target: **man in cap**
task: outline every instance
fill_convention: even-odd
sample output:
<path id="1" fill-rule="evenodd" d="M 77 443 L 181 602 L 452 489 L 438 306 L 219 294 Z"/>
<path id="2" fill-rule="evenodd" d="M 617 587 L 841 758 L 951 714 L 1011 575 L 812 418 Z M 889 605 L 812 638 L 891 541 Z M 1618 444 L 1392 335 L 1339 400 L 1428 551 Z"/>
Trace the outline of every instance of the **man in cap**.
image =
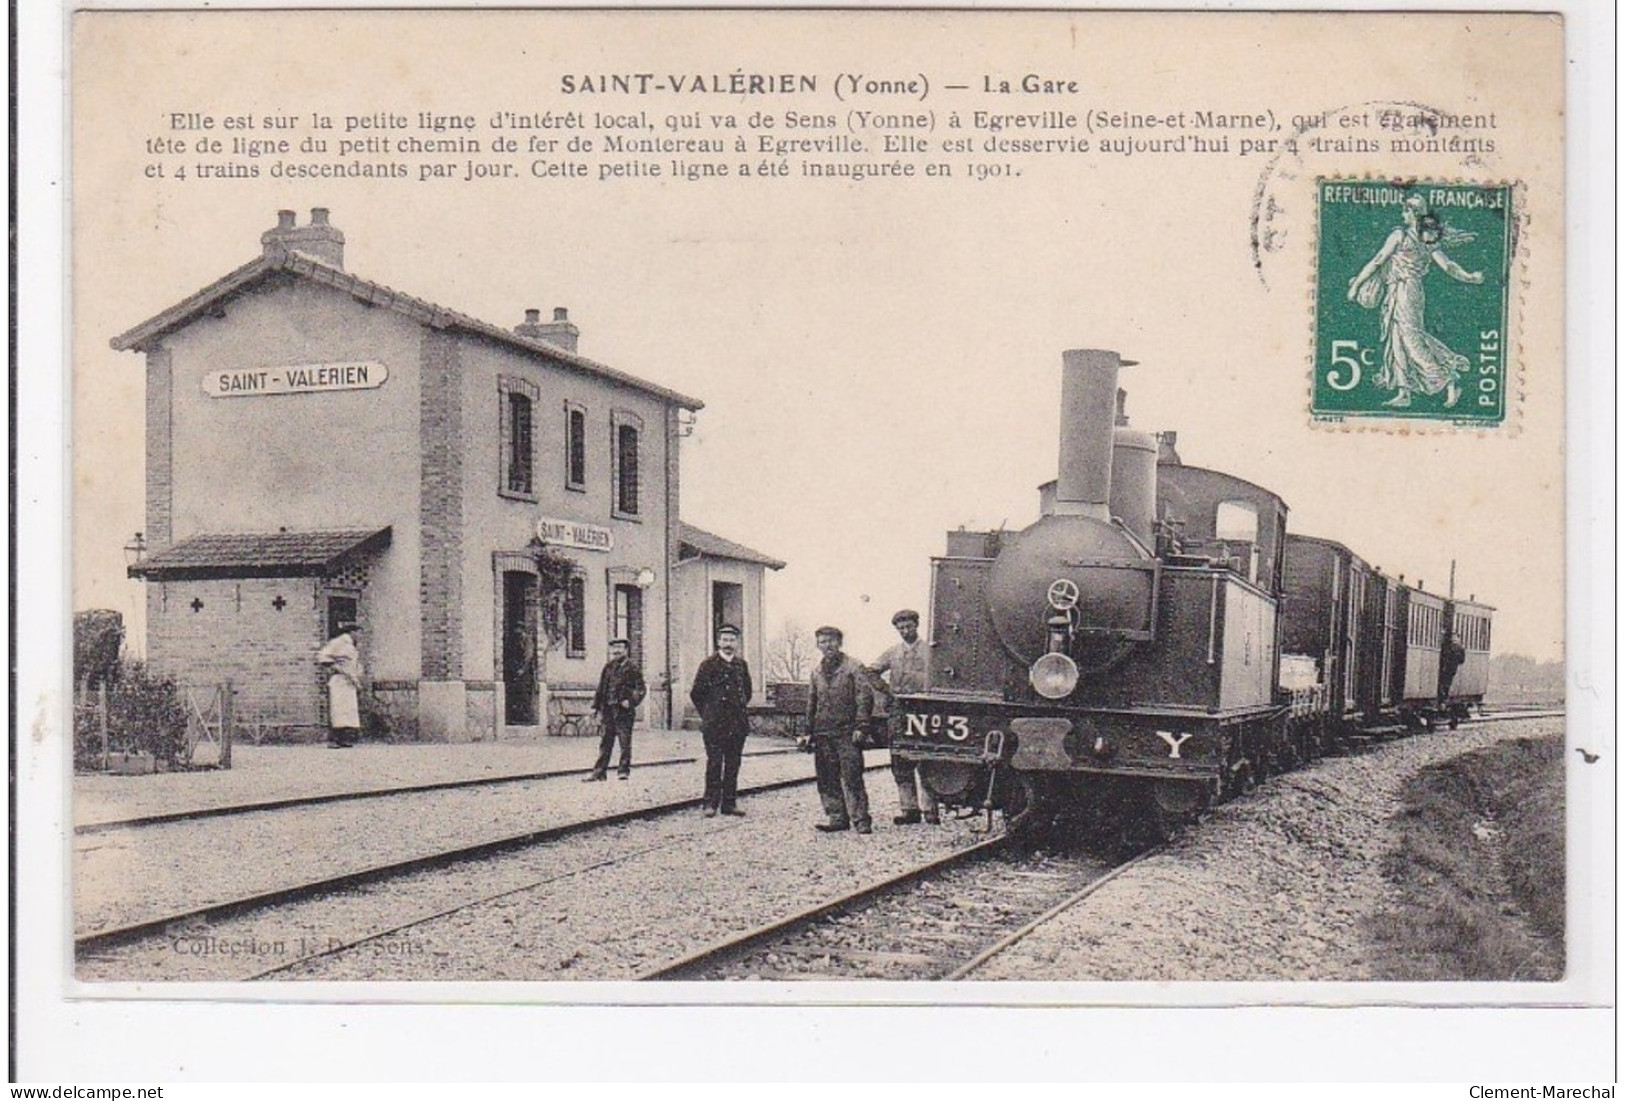
<path id="1" fill-rule="evenodd" d="M 900 642 L 886 651 L 868 669 L 878 677 L 884 677 L 890 699 L 888 726 L 893 747 L 906 722 L 900 695 L 925 691 L 927 648 L 919 633 L 919 613 L 912 609 L 901 609 L 893 615 L 892 624 L 900 636 Z M 898 826 L 925 823 L 938 824 L 939 815 L 935 801 L 922 778 L 917 777 L 918 765 L 899 761 L 893 756 L 891 770 L 897 785 L 900 813 L 892 819 Z"/>
<path id="2" fill-rule="evenodd" d="M 716 651 L 701 662 L 689 695 L 701 718 L 703 743 L 706 751 L 705 786 L 703 800 L 705 817 L 713 817 L 718 814 L 740 817 L 745 813 L 737 808 L 737 785 L 744 744 L 749 732 L 747 708 L 754 690 L 748 665 L 738 654 L 740 631 L 733 624 L 723 624 L 717 630 Z"/>
<path id="3" fill-rule="evenodd" d="M 319 649 L 314 662 L 328 669 L 329 721 L 330 728 L 329 745 L 334 748 L 352 748 L 359 738 L 361 723 L 359 713 L 359 691 L 364 673 L 354 636 L 362 629 L 357 622 L 339 622 L 332 638 Z"/>
<path id="4" fill-rule="evenodd" d="M 645 681 L 640 669 L 629 657 L 629 640 L 617 637 L 609 642 L 609 660 L 602 669 L 591 708 L 601 717 L 602 731 L 598 756 L 592 772 L 583 782 L 605 781 L 613 746 L 618 739 L 620 746 L 618 777 L 623 780 L 628 779 L 631 767 L 631 739 L 636 709 L 646 695 Z"/>
<path id="5" fill-rule="evenodd" d="M 815 826 L 820 832 L 837 832 L 852 829 L 861 834 L 869 834 L 872 829 L 863 772 L 863 725 L 873 710 L 873 694 L 866 669 L 841 651 L 844 636 L 837 627 L 825 626 L 815 630 L 815 640 L 823 658 L 812 672 L 808 709 L 808 729 L 814 755 L 817 787 L 828 821 Z"/>

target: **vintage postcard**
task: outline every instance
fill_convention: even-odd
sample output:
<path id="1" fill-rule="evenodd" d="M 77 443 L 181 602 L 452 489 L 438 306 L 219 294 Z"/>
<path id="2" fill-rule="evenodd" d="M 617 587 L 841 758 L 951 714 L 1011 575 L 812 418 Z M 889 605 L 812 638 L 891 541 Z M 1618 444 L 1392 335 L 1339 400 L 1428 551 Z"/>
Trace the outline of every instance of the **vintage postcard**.
<path id="1" fill-rule="evenodd" d="M 71 521 L 72 703 L 46 744 L 64 781 L 61 951 L 46 962 L 66 994 L 89 1008 L 161 1000 L 887 1005 L 1603 1007 L 1612 1004 L 1612 735 L 1567 710 L 1565 432 L 1568 275 L 1564 14 L 1502 12 L 84 10 L 69 16 Z"/>

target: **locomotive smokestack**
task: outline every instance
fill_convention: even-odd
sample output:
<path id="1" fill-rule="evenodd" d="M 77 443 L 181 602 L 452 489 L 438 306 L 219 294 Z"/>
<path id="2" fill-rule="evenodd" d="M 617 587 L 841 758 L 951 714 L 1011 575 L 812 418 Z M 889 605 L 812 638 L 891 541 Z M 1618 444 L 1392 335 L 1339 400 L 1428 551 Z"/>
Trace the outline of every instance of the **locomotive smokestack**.
<path id="1" fill-rule="evenodd" d="M 1055 513 L 1066 515 L 1083 515 L 1109 522 L 1113 431 L 1117 416 L 1117 383 L 1119 368 L 1134 363 L 1121 358 L 1115 350 L 1077 349 L 1063 352 L 1063 385 L 1061 411 L 1059 475 L 1056 488 Z"/>

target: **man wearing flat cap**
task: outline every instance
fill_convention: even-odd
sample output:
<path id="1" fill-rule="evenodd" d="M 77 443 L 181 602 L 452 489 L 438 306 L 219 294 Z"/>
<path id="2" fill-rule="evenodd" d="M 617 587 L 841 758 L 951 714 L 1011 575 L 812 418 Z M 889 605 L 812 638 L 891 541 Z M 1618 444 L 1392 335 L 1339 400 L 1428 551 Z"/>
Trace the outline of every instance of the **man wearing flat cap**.
<path id="1" fill-rule="evenodd" d="M 899 696 L 925 691 L 927 648 L 919 633 L 920 614 L 912 609 L 901 609 L 892 618 L 892 624 L 900 636 L 900 642 L 883 653 L 868 669 L 877 677 L 885 677 L 884 685 L 889 695 L 888 724 L 892 746 L 903 731 L 906 719 Z M 893 820 L 895 825 L 936 824 L 940 821 L 937 806 L 916 765 L 898 761 L 894 755 L 891 766 L 892 774 L 897 786 L 900 812 Z"/>
<path id="2" fill-rule="evenodd" d="M 827 626 L 816 629 L 815 640 L 823 658 L 812 672 L 808 709 L 808 729 L 814 755 L 817 789 L 828 820 L 815 826 L 820 832 L 838 832 L 852 829 L 863 835 L 872 832 L 863 768 L 864 725 L 873 711 L 873 694 L 867 670 L 842 652 L 843 634 L 837 627 Z"/>
<path id="3" fill-rule="evenodd" d="M 359 739 L 361 724 L 359 713 L 359 693 L 364 673 L 354 635 L 362 629 L 358 623 L 352 621 L 339 623 L 332 638 L 319 649 L 315 657 L 316 664 L 328 669 L 329 725 L 329 745 L 334 748 L 352 748 Z"/>
<path id="4" fill-rule="evenodd" d="M 631 741 L 636 709 L 646 695 L 645 681 L 640 669 L 629 657 L 629 640 L 617 637 L 609 642 L 610 658 L 603 668 L 591 707 L 601 717 L 602 731 L 598 756 L 592 772 L 585 782 L 605 780 L 613 746 L 618 740 L 620 745 L 618 775 L 621 780 L 628 780 L 631 768 Z"/>
<path id="5" fill-rule="evenodd" d="M 689 697 L 700 714 L 706 761 L 703 813 L 707 818 L 720 814 L 742 818 L 745 813 L 737 808 L 737 785 L 744 744 L 749 732 L 747 709 L 753 692 L 753 685 L 747 663 L 738 653 L 740 633 L 736 625 L 724 624 L 717 629 L 716 651 L 701 662 Z"/>

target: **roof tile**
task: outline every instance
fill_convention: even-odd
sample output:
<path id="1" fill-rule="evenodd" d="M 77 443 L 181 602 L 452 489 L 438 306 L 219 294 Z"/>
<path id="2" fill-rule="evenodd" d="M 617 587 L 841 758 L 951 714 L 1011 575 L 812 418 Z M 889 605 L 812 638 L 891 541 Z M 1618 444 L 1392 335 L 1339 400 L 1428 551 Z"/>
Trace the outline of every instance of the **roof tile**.
<path id="1" fill-rule="evenodd" d="M 157 578 L 186 574 L 222 576 L 248 573 L 319 574 L 339 560 L 367 545 L 388 545 L 391 527 L 376 529 L 351 529 L 316 531 L 281 531 L 273 533 L 205 533 L 193 536 L 145 558 L 129 568 L 130 575 Z"/>

